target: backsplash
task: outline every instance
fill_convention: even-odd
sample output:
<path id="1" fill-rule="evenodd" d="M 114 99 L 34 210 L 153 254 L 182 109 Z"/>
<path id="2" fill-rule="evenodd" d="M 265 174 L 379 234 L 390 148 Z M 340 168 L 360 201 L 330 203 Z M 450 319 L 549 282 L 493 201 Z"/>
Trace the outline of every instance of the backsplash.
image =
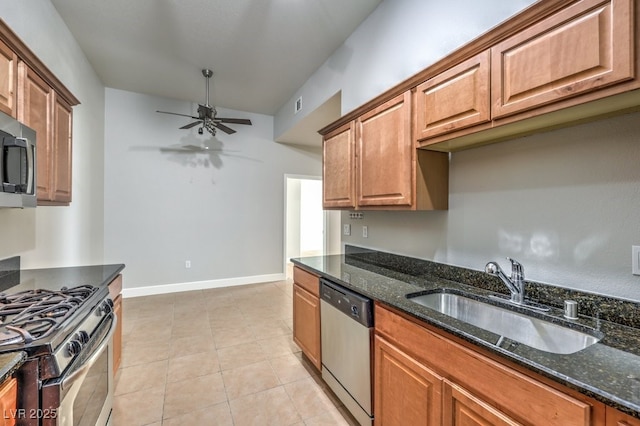
<path id="1" fill-rule="evenodd" d="M 465 268 L 379 251 L 349 245 L 345 245 L 345 263 L 362 262 L 400 273 L 425 279 L 432 277 L 453 281 L 499 293 L 509 295 L 507 288 L 498 278 L 483 272 Z M 537 302 L 562 309 L 565 300 L 574 300 L 578 302 L 579 314 L 601 319 L 636 328 L 640 328 L 640 303 L 564 288 L 542 283 L 526 280 L 525 285 L 525 292 L 528 298 Z"/>

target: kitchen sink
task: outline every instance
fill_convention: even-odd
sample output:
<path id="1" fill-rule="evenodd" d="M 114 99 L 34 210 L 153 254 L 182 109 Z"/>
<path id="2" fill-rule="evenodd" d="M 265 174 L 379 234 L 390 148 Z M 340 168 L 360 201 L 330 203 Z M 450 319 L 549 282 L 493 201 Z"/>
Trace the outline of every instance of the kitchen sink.
<path id="1" fill-rule="evenodd" d="M 500 345 L 503 337 L 543 351 L 558 354 L 571 354 L 586 348 L 598 342 L 604 336 L 600 333 L 594 330 L 592 334 L 550 322 L 533 316 L 497 306 L 477 300 L 447 289 L 442 289 L 425 294 L 424 292 L 406 295 L 409 300 L 461 321 L 494 333 L 501 336 L 496 344 Z"/>

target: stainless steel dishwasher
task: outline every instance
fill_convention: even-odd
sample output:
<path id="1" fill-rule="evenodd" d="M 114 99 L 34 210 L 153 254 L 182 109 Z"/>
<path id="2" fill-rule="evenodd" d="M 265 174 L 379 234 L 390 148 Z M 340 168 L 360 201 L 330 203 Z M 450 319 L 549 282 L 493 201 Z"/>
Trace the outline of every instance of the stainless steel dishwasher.
<path id="1" fill-rule="evenodd" d="M 329 281 L 321 279 L 321 342 L 322 378 L 329 386 L 361 425 L 371 426 L 373 422 L 372 393 L 371 349 L 373 320 L 373 305 L 372 300 Z"/>

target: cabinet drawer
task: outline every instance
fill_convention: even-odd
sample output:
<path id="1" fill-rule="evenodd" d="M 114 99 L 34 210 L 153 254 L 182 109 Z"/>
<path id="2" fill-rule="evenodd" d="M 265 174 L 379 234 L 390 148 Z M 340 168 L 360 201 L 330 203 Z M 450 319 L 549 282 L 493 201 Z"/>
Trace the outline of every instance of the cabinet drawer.
<path id="1" fill-rule="evenodd" d="M 296 266 L 293 271 L 293 278 L 294 282 L 315 296 L 319 297 L 319 277 L 304 270 Z"/>
<path id="2" fill-rule="evenodd" d="M 492 118 L 498 118 L 596 90 L 634 77 L 634 63 L 633 52 L 634 46 L 633 27 L 634 17 L 632 13 L 633 0 L 582 0 L 497 45 L 491 48 L 492 100 Z"/>
<path id="3" fill-rule="evenodd" d="M 482 396 L 483 400 L 497 407 L 511 418 L 528 424 L 566 426 L 590 426 L 596 414 L 591 404 L 575 398 L 519 372 L 430 330 L 386 309 L 380 305 L 375 305 L 376 332 L 390 340 L 445 378 L 462 386 L 476 395 Z M 599 414 L 603 415 L 604 405 L 592 400 L 594 405 L 598 406 Z"/>

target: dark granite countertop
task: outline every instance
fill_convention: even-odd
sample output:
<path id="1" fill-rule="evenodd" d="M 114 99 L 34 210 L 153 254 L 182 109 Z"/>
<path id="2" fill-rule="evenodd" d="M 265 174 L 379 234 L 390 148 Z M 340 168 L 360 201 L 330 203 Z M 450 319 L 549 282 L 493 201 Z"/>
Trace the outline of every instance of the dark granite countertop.
<path id="1" fill-rule="evenodd" d="M 638 323 L 640 308 L 639 304 L 559 288 L 526 281 L 527 294 L 534 300 L 552 306 L 548 314 L 534 314 L 548 320 L 575 328 L 588 328 L 605 335 L 599 342 L 572 354 L 557 354 L 541 351 L 504 338 L 497 347 L 499 336 L 417 304 L 407 299 L 406 294 L 445 288 L 459 290 L 479 298 L 498 292 L 505 293 L 504 285 L 488 274 L 481 272 L 395 255 L 347 247 L 347 254 L 292 259 L 293 263 L 373 299 L 379 301 L 529 369 L 555 381 L 640 419 L 640 327 Z M 564 299 L 578 300 L 581 314 L 579 320 L 571 322 L 564 319 L 562 307 Z"/>
<path id="2" fill-rule="evenodd" d="M 15 352 L 3 354 L 0 354 L 0 385 L 4 382 L 23 364 L 26 359 L 27 355 L 26 353 L 21 351 L 22 352 Z"/>
<path id="3" fill-rule="evenodd" d="M 32 269 L 19 269 L 13 272 L 0 275 L 0 292 L 8 292 L 13 293 L 21 291 L 39 289 L 58 290 L 63 287 L 72 287 L 82 285 L 91 285 L 97 287 L 102 287 L 108 285 L 124 268 L 125 264 L 111 264 L 107 265 L 96 265 L 54 268 Z"/>

